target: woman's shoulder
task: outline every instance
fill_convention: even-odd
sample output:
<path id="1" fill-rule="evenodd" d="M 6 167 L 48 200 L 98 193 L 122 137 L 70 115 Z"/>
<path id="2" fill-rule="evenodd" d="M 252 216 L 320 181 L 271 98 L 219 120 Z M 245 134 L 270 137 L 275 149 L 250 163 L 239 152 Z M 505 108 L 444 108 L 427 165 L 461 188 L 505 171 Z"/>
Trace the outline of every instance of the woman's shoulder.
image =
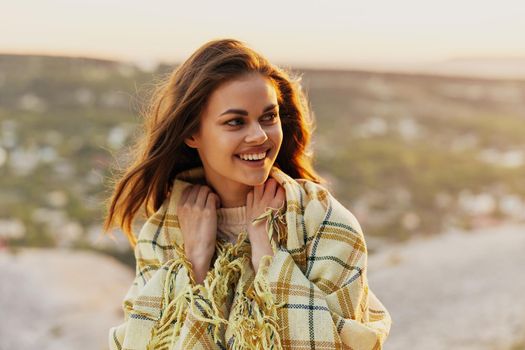
<path id="1" fill-rule="evenodd" d="M 274 166 L 271 175 L 285 188 L 287 196 L 287 200 L 296 200 L 304 204 L 312 199 L 316 199 L 325 202 L 330 195 L 330 191 L 329 184 L 319 183 L 309 179 L 303 178 L 293 178 L 285 172 L 279 168 Z"/>
<path id="2" fill-rule="evenodd" d="M 316 221 L 322 220 L 323 225 L 345 228 L 363 237 L 362 228 L 357 218 L 347 205 L 342 204 L 336 197 L 332 189 L 330 184 L 318 183 L 308 179 L 294 179 L 297 184 L 304 190 L 305 199 L 304 204 L 304 215 L 306 220 L 313 218 Z"/>
<path id="3" fill-rule="evenodd" d="M 304 189 L 306 195 L 312 198 L 315 198 L 321 201 L 326 201 L 332 194 L 332 190 L 330 184 L 324 183 L 319 183 L 309 179 L 298 178 L 294 180 Z"/>

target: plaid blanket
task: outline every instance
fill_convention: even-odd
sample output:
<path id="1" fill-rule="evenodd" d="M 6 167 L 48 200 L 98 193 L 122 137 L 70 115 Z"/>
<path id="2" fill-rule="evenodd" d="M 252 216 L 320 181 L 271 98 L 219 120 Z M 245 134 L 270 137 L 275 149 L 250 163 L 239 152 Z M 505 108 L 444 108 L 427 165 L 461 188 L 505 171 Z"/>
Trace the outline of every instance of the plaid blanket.
<path id="1" fill-rule="evenodd" d="M 391 327 L 391 317 L 387 310 L 370 289 L 367 278 L 367 248 L 360 225 L 354 215 L 337 201 L 324 187 L 306 179 L 293 179 L 274 165 L 270 174 L 284 187 L 286 194 L 285 206 L 279 210 L 266 211 L 267 225 L 275 256 L 263 256 L 256 274 L 251 266 L 251 247 L 246 233 L 241 231 L 235 244 L 218 238 L 213 263 L 202 284 L 196 284 L 190 263 L 184 255 L 184 245 L 176 214 L 176 207 L 183 189 L 203 177 L 203 167 L 187 170 L 177 176 L 170 194 L 159 210 L 150 217 L 141 229 L 134 251 L 136 259 L 136 277 L 123 300 L 124 323 L 109 329 L 109 349 L 381 349 Z"/>

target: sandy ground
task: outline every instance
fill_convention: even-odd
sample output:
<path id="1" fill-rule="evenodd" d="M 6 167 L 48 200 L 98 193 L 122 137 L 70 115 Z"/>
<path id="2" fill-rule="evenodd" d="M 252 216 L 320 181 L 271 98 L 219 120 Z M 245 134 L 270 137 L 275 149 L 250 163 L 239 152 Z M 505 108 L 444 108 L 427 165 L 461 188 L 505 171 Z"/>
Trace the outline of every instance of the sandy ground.
<path id="1" fill-rule="evenodd" d="M 525 331 L 525 226 L 509 226 L 480 230 L 474 233 L 453 232 L 429 239 L 416 240 L 405 244 L 386 247 L 369 258 L 368 272 L 370 287 L 390 311 L 393 319 L 393 326 L 384 348 L 388 350 L 481 349 L 524 349 Z M 15 255 L 0 249 L 0 273 L 3 278 L 0 284 L 0 309 L 3 317 L 0 326 L 0 349 L 54 349 L 107 349 L 108 328 L 122 322 L 121 302 L 133 278 L 133 271 L 110 257 L 88 252 L 73 252 L 65 250 L 22 249 Z"/>
<path id="2" fill-rule="evenodd" d="M 113 258 L 94 253 L 62 250 L 24 249 L 14 256 L 4 251 L 0 251 L 0 274 L 3 278 L 0 284 L 0 307 L 2 318 L 0 329 L 0 350 L 15 349 L 19 350 L 32 349 L 50 350 L 75 349 L 107 349 L 108 328 L 122 322 L 121 302 L 133 278 L 133 271 Z"/>
<path id="3" fill-rule="evenodd" d="M 432 239 L 413 241 L 404 245 L 393 246 L 369 257 L 369 285 L 391 313 L 393 320 L 391 332 L 384 348 L 388 350 L 407 349 L 422 349 L 426 350 L 443 349 L 525 349 L 525 251 L 525 225 L 510 225 L 502 227 L 489 228 L 470 233 L 452 232 Z"/>

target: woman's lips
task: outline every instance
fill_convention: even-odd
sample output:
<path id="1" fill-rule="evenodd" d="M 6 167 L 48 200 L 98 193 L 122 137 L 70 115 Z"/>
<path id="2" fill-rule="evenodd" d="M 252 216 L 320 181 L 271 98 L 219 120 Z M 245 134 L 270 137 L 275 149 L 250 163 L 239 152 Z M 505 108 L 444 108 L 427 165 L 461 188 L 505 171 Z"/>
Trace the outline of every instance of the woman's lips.
<path id="1" fill-rule="evenodd" d="M 271 147 L 267 147 L 263 148 L 259 147 L 257 148 L 253 148 L 248 150 L 242 151 L 236 154 L 236 155 L 245 154 L 253 154 L 268 153 L 271 149 Z"/>
<path id="2" fill-rule="evenodd" d="M 252 161 L 248 160 L 244 160 L 238 157 L 237 157 L 239 161 L 240 161 L 244 164 L 251 167 L 258 167 L 263 166 L 266 158 L 260 159 L 262 160 Z"/>
<path id="3" fill-rule="evenodd" d="M 259 160 L 253 161 L 255 160 L 243 160 L 240 156 L 236 154 L 235 157 L 245 165 L 252 167 L 260 167 L 264 165 L 265 161 L 269 156 L 269 150 L 268 150 L 265 157 Z"/>

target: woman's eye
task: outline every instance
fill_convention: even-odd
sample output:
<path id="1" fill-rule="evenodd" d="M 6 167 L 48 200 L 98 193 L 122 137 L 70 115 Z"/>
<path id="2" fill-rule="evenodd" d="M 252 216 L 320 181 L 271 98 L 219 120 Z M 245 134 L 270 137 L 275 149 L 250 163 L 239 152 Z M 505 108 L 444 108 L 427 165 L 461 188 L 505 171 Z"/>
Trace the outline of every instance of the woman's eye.
<path id="1" fill-rule="evenodd" d="M 243 119 L 239 118 L 235 118 L 237 119 L 233 119 L 225 123 L 226 124 L 230 126 L 238 126 L 242 124 L 243 123 Z M 272 121 L 277 118 L 278 118 L 278 114 L 274 113 L 266 115 L 263 117 L 264 121 Z M 236 122 L 241 122 L 238 124 L 234 122 Z"/>
<path id="2" fill-rule="evenodd" d="M 265 118 L 268 117 L 272 117 L 268 119 L 266 120 L 270 120 L 270 121 L 275 119 L 279 116 L 275 113 L 271 113 L 273 114 L 266 115 Z"/>
<path id="3" fill-rule="evenodd" d="M 242 121 L 242 119 L 233 119 L 229 121 L 225 124 L 232 126 L 237 126 L 241 124 L 232 124 L 232 122 L 238 121 Z"/>

